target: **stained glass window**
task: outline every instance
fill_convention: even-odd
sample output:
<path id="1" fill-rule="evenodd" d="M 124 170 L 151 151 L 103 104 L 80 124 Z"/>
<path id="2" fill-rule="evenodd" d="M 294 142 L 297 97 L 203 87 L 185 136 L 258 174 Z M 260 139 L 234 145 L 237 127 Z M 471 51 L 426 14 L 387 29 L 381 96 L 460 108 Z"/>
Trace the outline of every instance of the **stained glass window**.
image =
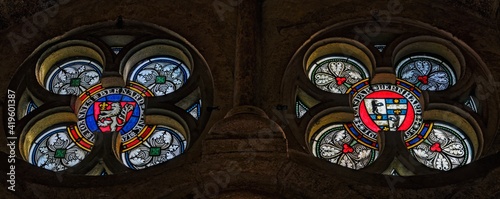
<path id="1" fill-rule="evenodd" d="M 194 118 L 198 120 L 200 118 L 201 114 L 201 99 L 199 100 L 188 108 L 186 111 L 187 112 Z"/>
<path id="2" fill-rule="evenodd" d="M 308 76 L 314 85 L 322 90 L 333 93 L 341 94 L 345 94 L 349 88 L 353 85 L 364 79 L 368 78 L 369 74 L 368 72 L 362 64 L 354 59 L 346 57 L 334 56 L 331 56 L 319 59 L 312 64 L 309 70 Z"/>
<path id="3" fill-rule="evenodd" d="M 378 151 L 376 143 L 372 143 L 368 144 L 359 139 L 355 132 L 352 132 L 352 125 L 333 124 L 325 127 L 315 134 L 311 144 L 314 156 L 327 160 L 330 162 L 352 169 L 361 169 L 369 165 L 377 159 L 378 155 Z"/>
<path id="4" fill-rule="evenodd" d="M 475 97 L 471 96 L 469 96 L 469 97 L 465 103 L 464 104 L 473 111 L 477 113 L 478 111 L 478 101 Z"/>
<path id="5" fill-rule="evenodd" d="M 385 50 L 386 45 L 374 45 L 374 46 L 379 52 L 383 52 L 384 48 Z"/>
<path id="6" fill-rule="evenodd" d="M 62 171 L 74 166 L 82 161 L 88 153 L 88 149 L 82 147 L 74 141 L 67 126 L 55 126 L 57 127 L 50 128 L 38 135 L 35 141 L 32 145 L 29 152 L 29 162 L 32 164 L 45 169 L 55 171 Z"/>
<path id="7" fill-rule="evenodd" d="M 356 61 L 350 62 L 345 59 L 332 60 L 330 56 L 315 62 L 310 71 L 309 78 L 320 89 L 334 93 L 350 94 L 352 100 L 351 104 L 354 111 L 354 119 L 352 123 L 325 125 L 315 132 L 310 142 L 313 155 L 339 165 L 353 169 L 361 169 L 373 163 L 379 155 L 378 135 L 382 132 L 401 132 L 404 142 L 411 153 L 420 162 L 428 167 L 441 170 L 449 170 L 472 162 L 472 146 L 461 130 L 439 122 L 431 123 L 424 122 L 422 104 L 422 89 L 432 91 L 439 91 L 444 90 L 455 84 L 456 80 L 451 68 L 443 62 L 435 58 L 427 56 L 412 56 L 400 62 L 398 69 L 398 74 L 401 79 L 396 79 L 395 84 L 370 84 L 367 73 Z M 297 118 L 301 118 L 309 109 L 297 97 L 295 110 Z M 474 110 L 474 100 L 468 100 L 465 104 Z M 399 175 L 396 170 L 392 170 L 390 175 Z"/>
<path id="8" fill-rule="evenodd" d="M 153 92 L 155 96 L 162 96 L 173 92 L 178 89 L 185 84 L 190 75 L 190 72 L 186 65 L 180 61 L 176 59 L 168 57 L 157 57 L 140 61 L 130 75 L 130 80 L 138 83 L 146 87 Z"/>
<path id="9" fill-rule="evenodd" d="M 97 63 L 88 59 L 72 59 L 74 60 L 67 61 L 53 68 L 52 72 L 47 76 L 45 86 L 46 84 L 46 89 L 54 93 L 62 95 L 79 95 L 84 91 L 100 82 L 100 78 L 102 74 L 102 67 Z"/>
<path id="10" fill-rule="evenodd" d="M 150 136 L 143 138 L 146 140 L 136 147 L 124 150 L 121 155 L 122 160 L 126 166 L 132 169 L 142 169 L 156 165 L 167 161 L 179 155 L 184 152 L 185 148 L 187 147 L 187 143 L 183 135 L 174 129 L 166 126 L 156 126 L 154 127 L 150 127 L 154 129 Z"/>
<path id="11" fill-rule="evenodd" d="M 26 113 L 23 115 L 26 115 L 30 113 L 37 108 L 39 107 L 35 104 L 35 102 L 31 100 L 27 105 L 26 109 Z"/>
<path id="12" fill-rule="evenodd" d="M 15 75 L 9 89 L 19 94 L 17 117 L 26 121 L 18 124 L 19 150 L 24 160 L 39 167 L 53 171 L 64 171 L 70 174 L 81 174 L 95 176 L 123 174 L 125 167 L 134 170 L 143 169 L 163 163 L 184 153 L 192 139 L 197 139 L 208 121 L 207 116 L 211 113 L 202 111 L 202 102 L 208 106 L 212 105 L 212 81 L 208 67 L 199 54 L 192 55 L 196 50 L 191 46 L 164 39 L 142 40 L 146 37 L 154 37 L 148 33 L 135 32 L 131 35 L 108 35 L 89 41 L 74 38 L 60 42 L 52 41 L 46 44 L 47 48 L 40 48 L 33 53 L 33 57 L 38 59 L 29 59 Z M 33 85 L 29 82 L 35 82 L 56 95 L 46 95 L 47 91 L 36 89 L 38 85 Z M 105 60 L 113 60 L 118 65 L 104 66 Z M 117 161 L 122 163 L 123 167 L 108 164 Z M 189 87 L 183 87 L 190 78 L 192 82 Z M 25 74 L 24 71 L 32 71 L 36 74 Z M 27 78 L 35 75 L 38 81 Z M 106 54 L 111 49 L 114 53 Z M 198 63 L 194 71 L 194 63 Z M 181 92 L 173 93 L 182 88 Z M 65 95 L 75 95 L 69 98 Z M 192 117 L 197 121 L 192 123 Z M 92 158 L 87 157 L 92 152 Z M 111 153 L 117 156 L 107 156 Z M 29 117 L 22 117 L 29 113 Z"/>
<path id="13" fill-rule="evenodd" d="M 101 85 L 97 85 L 79 97 L 82 102 L 82 105 L 78 112 L 78 131 L 83 137 L 80 138 L 93 142 L 96 133 L 120 132 L 122 136 L 122 141 L 126 142 L 130 139 L 136 137 L 138 132 L 141 132 L 144 127 L 143 114 L 145 107 L 144 103 L 146 94 L 137 92 L 128 88 L 118 88 L 104 89 Z"/>
<path id="14" fill-rule="evenodd" d="M 119 54 L 119 53 L 122 49 L 124 47 L 113 47 L 111 48 L 113 52 L 113 53 L 118 54 Z"/>
<path id="15" fill-rule="evenodd" d="M 439 122 L 428 124 L 425 126 L 430 130 L 423 131 L 421 138 L 418 142 L 412 143 L 407 142 L 408 148 L 413 156 L 421 163 L 430 168 L 446 171 L 462 166 L 471 162 L 473 158 L 473 152 L 471 144 L 466 135 L 459 129 L 448 124 Z"/>
<path id="16" fill-rule="evenodd" d="M 412 136 L 419 130 L 422 123 L 422 108 L 419 100 L 421 93 L 417 88 L 406 82 L 398 80 L 396 85 L 388 84 L 381 84 L 369 85 L 368 81 L 363 81 L 356 85 L 349 91 L 353 96 L 354 119 L 353 123 L 359 131 L 366 135 L 368 139 L 375 141 L 379 132 L 396 131 L 405 133 L 404 137 L 407 138 Z"/>
<path id="17" fill-rule="evenodd" d="M 413 84 L 422 90 L 437 91 L 442 91 L 456 84 L 456 78 L 454 73 L 451 67 L 444 61 L 434 57 L 425 55 L 417 55 L 415 56 L 411 56 L 400 61 L 396 68 L 396 73 L 397 77 L 405 80 Z"/>
<path id="18" fill-rule="evenodd" d="M 307 113 L 309 109 L 301 100 L 297 98 L 296 101 L 296 114 L 297 118 L 300 118 Z"/>

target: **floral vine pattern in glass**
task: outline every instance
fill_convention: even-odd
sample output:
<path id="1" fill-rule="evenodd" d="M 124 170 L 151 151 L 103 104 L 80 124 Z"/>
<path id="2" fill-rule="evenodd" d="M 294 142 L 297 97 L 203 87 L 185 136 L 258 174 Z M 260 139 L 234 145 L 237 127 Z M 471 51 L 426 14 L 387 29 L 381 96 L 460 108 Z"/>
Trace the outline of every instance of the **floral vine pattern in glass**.
<path id="1" fill-rule="evenodd" d="M 344 57 L 331 56 L 324 58 L 318 60 L 313 63 L 309 70 L 309 78 L 315 86 L 325 91 L 338 94 L 345 94 L 350 87 L 355 84 L 364 79 L 368 78 L 369 74 L 363 66 L 358 62 L 350 58 Z"/>
<path id="2" fill-rule="evenodd" d="M 130 76 L 130 80 L 138 83 L 146 87 L 153 92 L 155 96 L 162 96 L 173 92 L 178 89 L 185 84 L 190 75 L 189 71 L 185 64 L 180 61 L 179 60 L 167 57 L 157 57 L 155 58 L 147 59 L 140 62 L 135 68 L 132 72 Z"/>
<path id="3" fill-rule="evenodd" d="M 64 95 L 80 95 L 84 91 L 100 82 L 100 78 L 102 74 L 102 68 L 95 62 L 85 59 L 77 59 L 65 62 L 57 67 L 55 67 L 51 73 L 47 77 L 45 85 L 47 90 L 57 94 Z"/>
<path id="4" fill-rule="evenodd" d="M 430 168 L 446 171 L 462 166 L 471 162 L 473 158 L 473 151 L 470 143 L 463 132 L 458 129 L 443 123 L 432 123 L 428 135 L 424 135 L 425 139 L 415 146 L 409 149 L 412 155 L 421 163 Z"/>
<path id="5" fill-rule="evenodd" d="M 446 63 L 441 60 L 434 57 L 428 56 L 424 56 L 421 55 L 417 56 L 412 56 L 400 61 L 396 69 L 396 73 L 397 77 L 405 80 L 413 84 L 422 90 L 437 91 L 447 90 L 446 89 L 452 86 L 456 83 L 456 79 L 455 75 L 453 71 Z"/>
<path id="6" fill-rule="evenodd" d="M 154 131 L 142 144 L 123 153 L 122 154 L 122 160 L 126 166 L 132 169 L 142 169 L 156 165 L 167 161 L 183 153 L 186 147 L 187 143 L 182 134 L 171 128 L 166 126 L 157 126 Z"/>
<path id="7" fill-rule="evenodd" d="M 55 171 L 62 171 L 74 166 L 82 161 L 88 153 L 87 151 L 79 147 L 70 137 L 66 126 L 58 126 L 60 127 L 53 128 L 39 135 L 36 140 L 31 147 L 29 155 L 29 162 L 32 164 L 45 169 Z"/>
<path id="8" fill-rule="evenodd" d="M 320 158 L 328 160 L 330 162 L 352 169 L 361 169 L 371 164 L 378 156 L 378 150 L 373 149 L 366 146 L 353 137 L 350 132 L 346 130 L 345 126 L 341 124 L 334 124 L 326 127 L 314 136 L 312 141 L 313 155 Z"/>

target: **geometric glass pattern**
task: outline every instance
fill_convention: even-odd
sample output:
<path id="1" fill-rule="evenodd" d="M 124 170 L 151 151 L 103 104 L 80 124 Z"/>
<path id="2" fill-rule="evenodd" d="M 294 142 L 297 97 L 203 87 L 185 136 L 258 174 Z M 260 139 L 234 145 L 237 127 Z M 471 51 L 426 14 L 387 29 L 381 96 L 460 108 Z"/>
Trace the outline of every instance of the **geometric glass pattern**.
<path id="1" fill-rule="evenodd" d="M 387 45 L 374 45 L 375 48 L 380 52 L 382 52 L 386 46 Z"/>
<path id="2" fill-rule="evenodd" d="M 316 133 L 311 141 L 312 150 L 315 157 L 317 157 L 328 160 L 329 162 L 337 164 L 341 166 L 356 170 L 364 168 L 374 162 L 378 156 L 378 149 L 361 142 L 349 129 L 348 125 L 336 124 L 328 125 Z"/>
<path id="3" fill-rule="evenodd" d="M 118 54 L 122 49 L 124 47 L 111 47 L 112 50 L 114 54 Z"/>
<path id="4" fill-rule="evenodd" d="M 37 136 L 36 140 L 31 146 L 29 154 L 29 163 L 48 170 L 57 171 L 62 171 L 74 166 L 83 160 L 88 153 L 86 149 L 82 148 L 73 140 L 69 134 L 68 127 L 64 126 L 57 126 L 57 127 L 49 129 Z"/>
<path id="5" fill-rule="evenodd" d="M 157 57 L 144 60 L 140 62 L 136 65 L 131 73 L 129 80 L 136 82 L 147 88 L 154 93 L 154 96 L 162 96 L 173 92 L 178 89 L 185 84 L 190 75 L 190 72 L 186 65 L 180 61 L 176 59 L 168 57 Z"/>
<path id="6" fill-rule="evenodd" d="M 298 98 L 296 100 L 296 117 L 299 118 L 300 118 L 308 112 L 309 108 Z"/>
<path id="7" fill-rule="evenodd" d="M 103 169 L 100 174 L 102 176 L 104 176 L 109 175 L 105 169 Z"/>
<path id="8" fill-rule="evenodd" d="M 478 113 L 478 108 L 477 106 L 478 102 L 476 98 L 472 96 L 469 96 L 469 98 L 464 104 L 473 111 L 477 113 Z"/>
<path id="9" fill-rule="evenodd" d="M 424 139 L 417 143 L 408 147 L 411 153 L 417 160 L 419 162 L 430 168 L 446 171 L 465 165 L 471 162 L 473 158 L 473 153 L 472 146 L 465 134 L 459 129 L 447 124 L 435 122 L 431 124 L 427 124 L 430 130 L 423 134 Z"/>
<path id="10" fill-rule="evenodd" d="M 308 72 L 308 76 L 312 83 L 321 90 L 333 93 L 340 94 L 345 94 L 350 87 L 360 81 L 369 77 L 369 74 L 362 64 L 352 58 L 336 56 L 331 56 L 314 61 L 310 68 Z"/>
<path id="11" fill-rule="evenodd" d="M 77 96 L 87 89 L 99 83 L 102 72 L 102 66 L 101 68 L 97 62 L 91 61 L 87 59 L 77 59 L 68 61 L 61 64 L 56 67 L 54 67 L 47 77 L 45 83 L 45 88 L 49 91 L 61 95 L 75 95 Z"/>
<path id="12" fill-rule="evenodd" d="M 416 86 L 421 90 L 438 91 L 442 91 L 456 84 L 456 78 L 454 73 L 451 67 L 440 59 L 434 57 L 423 55 L 418 55 L 416 56 L 411 56 L 400 61 L 396 68 L 396 77 L 403 79 Z"/>
<path id="13" fill-rule="evenodd" d="M 199 100 L 188 108 L 186 111 L 187 112 L 193 117 L 197 120 L 200 118 L 201 114 L 201 101 L 202 103 L 201 99 Z"/>
<path id="14" fill-rule="evenodd" d="M 39 107 L 35 104 L 35 102 L 31 100 L 30 100 L 27 105 L 26 111 L 25 114 L 26 115 L 32 112 L 33 111 L 37 108 Z"/>
<path id="15" fill-rule="evenodd" d="M 159 126 L 154 127 L 153 133 L 146 137 L 144 142 L 143 142 L 138 146 L 130 150 L 121 153 L 122 162 L 128 167 L 135 170 L 143 169 L 149 167 L 165 162 L 183 153 L 187 146 L 187 143 L 183 135 L 174 129 L 166 126 Z"/>

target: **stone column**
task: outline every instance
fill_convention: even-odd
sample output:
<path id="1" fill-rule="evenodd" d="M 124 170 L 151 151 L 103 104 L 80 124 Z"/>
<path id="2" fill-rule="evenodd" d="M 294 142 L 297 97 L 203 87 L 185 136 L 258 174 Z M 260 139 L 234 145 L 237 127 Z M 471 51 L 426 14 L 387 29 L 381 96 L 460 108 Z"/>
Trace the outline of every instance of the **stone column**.
<path id="1" fill-rule="evenodd" d="M 261 13 L 260 5 L 260 1 L 256 0 L 249 1 L 242 1 L 238 4 L 237 34 L 235 58 L 234 79 L 234 93 L 233 104 L 234 106 L 247 105 L 254 105 L 255 101 L 256 90 L 255 85 L 256 74 L 256 70 L 258 63 L 257 49 L 258 43 L 258 36 L 260 32 L 259 17 Z"/>

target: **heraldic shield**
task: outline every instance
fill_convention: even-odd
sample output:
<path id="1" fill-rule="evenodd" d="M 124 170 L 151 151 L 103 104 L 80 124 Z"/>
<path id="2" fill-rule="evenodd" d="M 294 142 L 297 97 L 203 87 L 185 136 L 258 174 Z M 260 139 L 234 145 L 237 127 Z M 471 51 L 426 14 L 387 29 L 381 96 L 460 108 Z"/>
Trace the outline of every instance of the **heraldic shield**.
<path id="1" fill-rule="evenodd" d="M 99 130 L 104 133 L 109 132 L 113 132 L 118 131 L 122 134 L 126 133 L 133 129 L 137 124 L 141 116 L 140 112 L 140 108 L 137 102 L 132 98 L 128 96 L 124 95 L 117 94 L 113 94 L 101 98 L 94 102 L 89 108 L 86 120 L 90 127 L 91 126 L 98 127 Z M 93 128 L 96 130 L 98 128 Z"/>
<path id="2" fill-rule="evenodd" d="M 386 131 L 405 131 L 411 127 L 415 114 L 412 106 L 405 97 L 398 93 L 390 91 L 376 91 L 366 96 L 366 98 L 360 103 L 360 117 L 369 129 L 377 133 L 381 130 Z"/>

